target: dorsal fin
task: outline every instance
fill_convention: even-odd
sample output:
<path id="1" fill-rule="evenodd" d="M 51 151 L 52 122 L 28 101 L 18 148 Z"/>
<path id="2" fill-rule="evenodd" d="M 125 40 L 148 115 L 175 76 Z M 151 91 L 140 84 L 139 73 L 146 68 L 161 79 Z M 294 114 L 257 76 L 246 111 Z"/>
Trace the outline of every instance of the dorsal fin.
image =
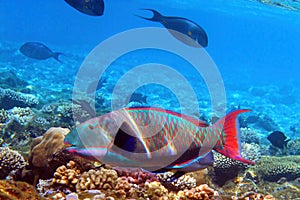
<path id="1" fill-rule="evenodd" d="M 196 125 L 196 126 L 203 127 L 208 127 L 209 125 L 208 123 L 199 119 L 197 119 L 193 117 L 176 112 L 175 111 L 167 110 L 160 108 L 153 107 L 149 107 L 145 106 L 147 107 L 136 107 L 124 108 L 127 110 L 145 110 L 161 112 L 173 115 L 184 119 Z"/>

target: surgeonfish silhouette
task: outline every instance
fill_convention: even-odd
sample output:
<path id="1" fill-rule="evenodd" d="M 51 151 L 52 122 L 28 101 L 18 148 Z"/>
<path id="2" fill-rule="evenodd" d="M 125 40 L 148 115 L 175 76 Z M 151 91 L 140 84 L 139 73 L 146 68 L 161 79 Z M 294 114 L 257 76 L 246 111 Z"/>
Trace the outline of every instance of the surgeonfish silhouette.
<path id="1" fill-rule="evenodd" d="M 271 133 L 267 138 L 271 143 L 273 145 L 278 148 L 283 149 L 287 147 L 287 143 L 291 140 L 287 138 L 283 132 L 279 131 L 275 131 Z"/>
<path id="2" fill-rule="evenodd" d="M 102 16 L 104 11 L 104 1 L 102 0 L 65 0 L 66 4 L 67 3 L 74 8 L 82 13 L 92 16 Z"/>
<path id="3" fill-rule="evenodd" d="M 20 47 L 20 52 L 26 56 L 32 58 L 40 60 L 44 60 L 52 57 L 58 61 L 61 62 L 61 60 L 59 60 L 59 55 L 63 54 L 59 52 L 54 52 L 45 45 L 41 43 L 35 42 L 27 42 Z"/>
<path id="4" fill-rule="evenodd" d="M 151 9 L 141 9 L 144 10 L 148 10 L 153 12 L 153 16 L 152 18 L 148 18 L 137 15 L 136 16 L 140 17 L 147 20 L 159 22 L 177 39 L 189 46 L 195 47 L 199 47 L 200 44 L 202 47 L 206 47 L 208 44 L 208 37 L 205 31 L 201 26 L 194 22 L 188 19 L 180 17 L 162 16 L 158 11 Z"/>
<path id="5" fill-rule="evenodd" d="M 106 164 L 122 167 L 136 167 L 151 171 L 158 173 L 171 170 L 175 170 L 176 178 L 184 173 L 203 169 L 213 165 L 213 161 L 212 149 L 230 158 L 249 164 L 255 163 L 242 157 L 240 151 L 240 142 L 237 116 L 250 110 L 235 110 L 219 120 L 214 124 L 210 126 L 207 123 L 186 115 L 159 108 L 147 107 L 138 107 L 136 108 L 124 108 L 120 110 L 116 110 L 98 117 L 89 120 L 79 125 L 70 132 L 66 137 L 64 141 L 68 152 L 73 153 L 92 160 L 96 160 Z"/>

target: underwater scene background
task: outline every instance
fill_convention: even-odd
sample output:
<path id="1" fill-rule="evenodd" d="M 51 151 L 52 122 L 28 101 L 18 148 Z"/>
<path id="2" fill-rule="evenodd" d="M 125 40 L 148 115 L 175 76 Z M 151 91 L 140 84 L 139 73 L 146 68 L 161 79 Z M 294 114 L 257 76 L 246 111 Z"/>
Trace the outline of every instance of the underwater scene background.
<path id="1" fill-rule="evenodd" d="M 300 199 L 300 122 L 300 58 L 300 1 L 295 0 L 285 1 L 238 0 L 232 1 L 212 0 L 208 1 L 184 0 L 147 1 L 137 0 L 124 1 L 120 0 L 104 1 L 105 5 L 103 16 L 90 16 L 78 11 L 65 2 L 56 0 L 48 2 L 33 0 L 29 1 L 1 1 L 0 14 L 0 186 L 0 199 L 261 199 Z M 251 111 L 238 117 L 242 157 L 254 161 L 256 165 L 248 165 L 214 152 L 214 166 L 188 173 L 175 180 L 171 179 L 173 171 L 158 174 L 138 169 L 121 168 L 117 166 L 109 166 L 80 157 L 65 151 L 64 139 L 68 132 L 81 123 L 93 117 L 102 115 L 118 108 L 152 106 L 183 113 L 202 120 L 211 125 L 226 114 L 239 109 L 250 109 Z M 225 101 L 215 102 L 210 86 L 210 82 L 184 57 L 158 49 L 148 48 L 130 51 L 118 56 L 100 76 L 95 78 L 98 69 L 86 71 L 84 77 L 79 76 L 80 71 L 98 46 L 126 31 L 151 27 L 165 29 L 161 23 L 142 19 L 136 15 L 152 18 L 151 12 L 141 9 L 155 9 L 164 16 L 175 16 L 187 18 L 200 25 L 205 31 L 208 37 L 208 46 L 199 50 L 199 57 L 208 55 L 211 64 L 216 68 L 221 78 L 221 84 L 212 88 L 225 93 Z M 114 98 L 116 86 L 128 72 L 138 66 L 151 63 L 158 63 L 177 71 L 191 87 L 197 97 L 196 102 L 178 79 L 167 71 L 161 71 L 154 66 L 131 79 L 121 83 L 119 92 Z M 25 56 L 19 49 L 25 42 L 37 42 L 45 44 L 52 52 L 60 52 L 59 61 L 53 58 L 39 60 Z M 100 58 L 110 58 L 114 50 L 138 41 L 150 41 L 151 36 L 143 31 L 139 35 L 135 35 L 136 40 L 120 42 L 106 51 L 96 52 Z M 76 83 L 97 84 L 85 93 L 77 92 Z M 144 77 L 153 77 L 149 83 L 143 85 Z M 137 83 L 141 84 L 134 91 L 131 86 Z M 96 63 L 100 67 L 106 60 Z M 205 71 L 205 64 L 201 69 Z"/>

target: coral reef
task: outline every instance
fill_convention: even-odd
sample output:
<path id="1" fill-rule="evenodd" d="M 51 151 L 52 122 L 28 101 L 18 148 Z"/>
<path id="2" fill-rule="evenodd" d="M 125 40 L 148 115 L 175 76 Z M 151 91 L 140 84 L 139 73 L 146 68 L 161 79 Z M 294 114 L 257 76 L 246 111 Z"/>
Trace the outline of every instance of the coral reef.
<path id="1" fill-rule="evenodd" d="M 92 169 L 87 172 L 84 172 L 80 178 L 79 179 L 77 184 L 76 185 L 76 191 L 78 192 L 95 189 L 107 191 L 109 191 L 116 187 L 116 182 L 118 178 L 117 172 L 114 170 L 107 169 L 103 168 L 98 169 L 100 170 L 94 170 Z"/>
<path id="2" fill-rule="evenodd" d="M 252 192 L 248 192 L 239 197 L 232 197 L 233 200 L 275 200 L 272 195 L 265 195 L 258 193 Z"/>
<path id="3" fill-rule="evenodd" d="M 32 119 L 34 115 L 33 111 L 28 107 L 25 108 L 15 107 L 11 110 L 12 117 L 13 115 L 13 120 L 17 121 L 20 125 L 27 125 Z"/>
<path id="4" fill-rule="evenodd" d="M 145 182 L 149 182 L 158 181 L 156 174 L 149 172 L 143 171 L 140 169 L 131 168 L 133 169 L 124 168 L 114 167 L 113 168 L 117 173 L 119 177 L 125 177 L 128 181 L 130 183 L 136 184 L 143 187 L 145 183 Z"/>
<path id="5" fill-rule="evenodd" d="M 259 144 L 260 142 L 260 137 L 258 132 L 259 131 L 253 128 L 245 127 L 241 128 L 240 127 L 241 137 L 241 141 L 247 143 L 254 143 Z"/>
<path id="6" fill-rule="evenodd" d="M 193 200 L 212 200 L 221 199 L 218 193 L 218 192 L 211 188 L 206 184 L 201 184 L 203 185 L 200 185 L 191 189 L 186 189 L 182 191 L 179 191 L 177 195 L 178 195 L 180 199 Z"/>
<path id="7" fill-rule="evenodd" d="M 22 155 L 21 155 L 16 151 L 10 149 L 6 147 L 0 147 L 0 179 L 2 179 L 6 177 L 11 171 L 24 168 L 26 165 L 26 163 Z"/>
<path id="8" fill-rule="evenodd" d="M 150 183 L 146 181 L 144 189 L 145 191 L 145 196 L 146 198 L 155 199 L 164 199 L 161 197 L 166 197 L 167 200 L 168 194 L 168 190 L 159 182 L 155 181 Z"/>
<path id="9" fill-rule="evenodd" d="M 196 179 L 192 177 L 189 175 L 184 175 L 173 181 L 171 181 L 171 177 L 175 174 L 172 172 L 165 172 L 167 173 L 158 174 L 159 180 L 163 186 L 164 186 L 170 191 L 177 191 L 186 189 L 190 189 L 196 187 Z"/>
<path id="10" fill-rule="evenodd" d="M 250 166 L 248 165 L 243 163 L 232 159 L 216 152 L 214 152 L 214 158 L 215 160 L 213 169 L 214 169 L 212 173 L 211 173 L 215 180 L 213 181 L 221 185 L 222 185 L 227 181 L 234 178 L 242 171 L 248 168 Z M 261 156 L 260 151 L 260 146 L 257 144 L 251 143 L 253 144 L 243 143 L 241 144 L 242 148 L 241 153 L 243 157 L 250 160 L 255 161 L 259 160 Z"/>
<path id="11" fill-rule="evenodd" d="M 3 109 L 1 109 L 0 112 L 0 123 L 6 123 L 4 122 L 8 121 L 9 117 L 9 112 Z"/>
<path id="12" fill-rule="evenodd" d="M 30 152 L 28 157 L 28 161 L 30 166 L 34 172 L 35 176 L 35 185 L 37 182 L 38 178 L 41 178 L 46 179 L 51 177 L 55 169 L 51 169 L 49 168 L 48 159 L 52 157 L 52 155 L 61 150 L 64 149 L 64 140 L 65 136 L 69 131 L 69 129 L 59 128 L 52 127 L 42 136 L 35 138 L 32 143 L 30 148 Z"/>
<path id="13" fill-rule="evenodd" d="M 263 156 L 257 163 L 255 167 L 256 172 L 258 173 L 263 180 L 272 181 L 277 181 L 281 178 L 284 177 L 288 180 L 293 180 L 300 177 L 300 156 L 287 156 L 281 157 L 267 156 Z"/>
<path id="14" fill-rule="evenodd" d="M 19 92 L 9 89 L 4 89 L 0 88 L 0 108 L 7 109 L 5 110 L 11 109 L 14 107 L 33 107 L 39 104 L 39 102 L 38 98 L 31 94 L 27 94 Z"/>
<path id="15" fill-rule="evenodd" d="M 81 105 L 67 102 L 63 102 L 58 105 L 56 110 L 60 117 L 61 117 L 62 121 L 66 121 L 68 122 L 74 120 L 72 121 L 77 121 L 81 122 L 85 121 L 90 118 L 90 116 L 87 112 L 87 111 L 82 108 Z"/>
<path id="16" fill-rule="evenodd" d="M 288 142 L 287 147 L 287 151 L 288 155 L 300 155 L 300 139 L 298 138 L 299 139 L 290 140 L 292 141 Z"/>
<path id="17" fill-rule="evenodd" d="M 66 166 L 64 165 L 63 165 L 57 168 L 55 173 L 54 174 L 53 183 L 58 185 L 62 185 L 74 191 L 75 191 L 75 185 L 77 184 L 78 180 L 81 175 L 81 173 L 78 167 L 74 161 L 70 161 Z"/>
<path id="18" fill-rule="evenodd" d="M 21 182 L 16 182 L 8 180 L 0 180 L 0 199 L 7 200 L 42 200 L 43 198 L 38 194 L 33 186 L 28 184 L 29 183 Z"/>

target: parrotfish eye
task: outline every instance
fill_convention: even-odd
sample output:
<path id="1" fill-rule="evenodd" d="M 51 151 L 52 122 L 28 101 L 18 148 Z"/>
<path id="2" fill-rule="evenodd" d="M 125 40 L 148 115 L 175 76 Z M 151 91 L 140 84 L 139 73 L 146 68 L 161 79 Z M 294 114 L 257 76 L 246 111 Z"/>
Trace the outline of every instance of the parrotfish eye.
<path id="1" fill-rule="evenodd" d="M 188 35 L 191 36 L 192 34 L 192 32 L 190 31 L 188 31 Z"/>

